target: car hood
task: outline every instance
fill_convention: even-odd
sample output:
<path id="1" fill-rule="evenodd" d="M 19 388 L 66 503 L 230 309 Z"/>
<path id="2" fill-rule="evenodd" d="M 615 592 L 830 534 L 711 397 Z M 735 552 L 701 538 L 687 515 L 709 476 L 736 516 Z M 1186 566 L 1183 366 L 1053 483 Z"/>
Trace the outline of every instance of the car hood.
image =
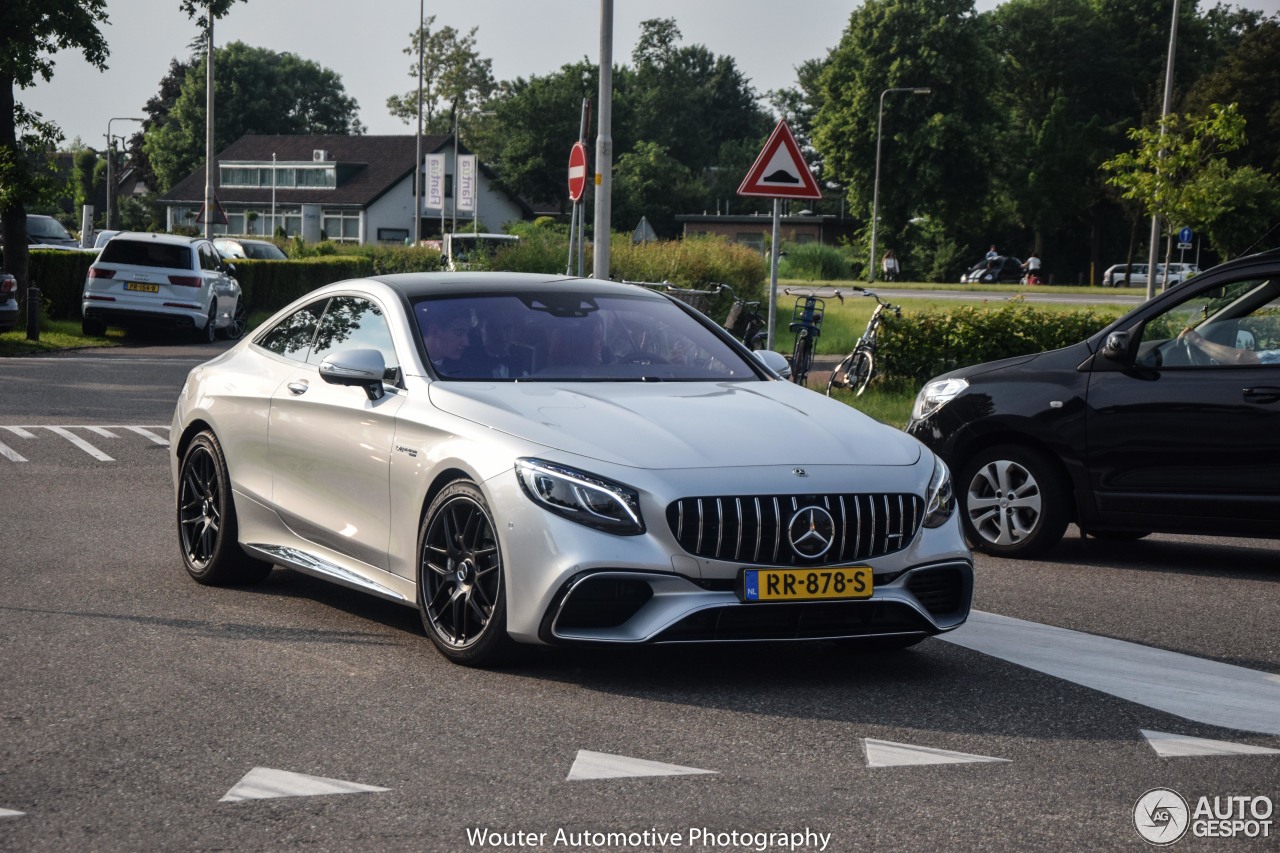
<path id="1" fill-rule="evenodd" d="M 653 469 L 708 468 L 754 465 L 912 465 L 920 458 L 920 444 L 902 432 L 875 421 L 844 404 L 784 381 L 729 383 L 469 383 L 433 382 L 430 387 L 431 404 L 448 413 L 528 441 L 619 465 Z"/>

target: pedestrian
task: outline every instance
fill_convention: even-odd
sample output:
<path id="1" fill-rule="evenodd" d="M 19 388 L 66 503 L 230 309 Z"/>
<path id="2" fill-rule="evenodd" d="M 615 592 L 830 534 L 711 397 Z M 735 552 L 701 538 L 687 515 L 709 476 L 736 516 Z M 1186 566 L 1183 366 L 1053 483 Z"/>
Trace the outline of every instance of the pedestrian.
<path id="1" fill-rule="evenodd" d="M 992 244 L 986 254 L 985 258 L 989 265 L 999 257 L 996 245 Z"/>
<path id="2" fill-rule="evenodd" d="M 896 281 L 900 271 L 899 263 L 893 250 L 889 249 L 882 258 L 882 279 L 885 281 Z"/>
<path id="3" fill-rule="evenodd" d="M 1030 285 L 1036 285 L 1040 283 L 1040 278 L 1041 260 L 1037 252 L 1033 251 L 1029 257 L 1022 265 L 1024 272 L 1024 283 Z"/>

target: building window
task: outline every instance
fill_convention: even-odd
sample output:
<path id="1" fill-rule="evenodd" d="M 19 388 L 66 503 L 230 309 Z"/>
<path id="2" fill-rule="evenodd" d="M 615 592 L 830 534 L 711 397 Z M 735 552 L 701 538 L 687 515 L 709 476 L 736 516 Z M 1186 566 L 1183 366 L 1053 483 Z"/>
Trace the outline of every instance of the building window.
<path id="1" fill-rule="evenodd" d="M 409 230 L 396 228 L 377 228 L 377 238 L 379 243 L 403 243 L 409 240 Z"/>
<path id="2" fill-rule="evenodd" d="M 289 167 L 235 166 L 221 165 L 219 182 L 222 187 L 251 188 L 336 188 L 336 167 L 332 165 L 323 166 Z"/>
<path id="3" fill-rule="evenodd" d="M 764 251 L 764 235 L 760 232 L 738 232 L 735 236 L 735 242 L 739 244 L 748 246 L 753 249 L 762 252 Z"/>
<path id="4" fill-rule="evenodd" d="M 359 238 L 360 215 L 358 211 L 346 210 L 323 210 L 322 215 L 322 228 L 326 237 L 330 240 L 341 242 L 358 242 Z"/>

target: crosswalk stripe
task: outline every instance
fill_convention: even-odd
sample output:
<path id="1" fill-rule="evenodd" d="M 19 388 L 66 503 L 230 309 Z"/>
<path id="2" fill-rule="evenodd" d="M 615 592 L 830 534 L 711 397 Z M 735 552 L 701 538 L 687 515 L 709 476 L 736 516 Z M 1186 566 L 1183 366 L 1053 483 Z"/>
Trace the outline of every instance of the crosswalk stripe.
<path id="1" fill-rule="evenodd" d="M 14 462 L 27 462 L 28 460 L 6 445 L 0 442 L 0 455 Z"/>
<path id="2" fill-rule="evenodd" d="M 91 426 L 86 426 L 84 428 L 100 436 L 107 438 L 117 438 L 118 436 L 105 427 Z"/>
<path id="3" fill-rule="evenodd" d="M 36 438 L 35 434 L 22 427 L 12 426 L 5 426 L 3 428 L 22 438 L 27 439 Z"/>
<path id="4" fill-rule="evenodd" d="M 154 443 L 163 446 L 169 446 L 170 442 L 146 428 L 138 426 L 127 426 L 123 428 L 147 438 Z"/>
<path id="5" fill-rule="evenodd" d="M 63 427 L 50 426 L 45 428 L 64 438 L 80 449 L 97 459 L 101 461 L 114 461 L 113 458 L 95 447 L 83 439 Z"/>

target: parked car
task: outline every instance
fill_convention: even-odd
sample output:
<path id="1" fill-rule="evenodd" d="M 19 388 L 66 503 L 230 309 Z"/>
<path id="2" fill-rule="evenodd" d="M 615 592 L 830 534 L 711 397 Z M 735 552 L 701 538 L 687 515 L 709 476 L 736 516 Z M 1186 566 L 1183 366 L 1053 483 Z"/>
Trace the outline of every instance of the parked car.
<path id="1" fill-rule="evenodd" d="M 28 243 L 33 246 L 57 248 L 80 248 L 79 241 L 69 233 L 65 227 L 53 217 L 33 214 L 28 214 L 26 218 L 26 224 Z"/>
<path id="2" fill-rule="evenodd" d="M 976 264 L 961 277 L 960 283 L 1019 283 L 1023 278 L 1022 260 L 1012 256 L 1000 256 L 990 261 L 984 260 Z"/>
<path id="3" fill-rule="evenodd" d="M 449 270 L 468 270 L 474 267 L 482 268 L 480 262 L 489 258 L 497 251 L 505 247 L 518 245 L 520 241 L 519 236 L 505 234 L 460 232 L 444 235 L 441 249 L 445 268 Z"/>
<path id="4" fill-rule="evenodd" d="M 955 470 L 961 519 L 971 546 L 993 554 L 1017 557 L 1039 554 L 1059 541 L 1069 521 L 1096 537 L 1130 539 L 1157 532 L 1280 538 L 1280 249 L 1223 264 L 1151 299 L 1086 340 L 1066 348 L 959 369 L 928 382 L 919 393 L 907 431 L 933 449 Z"/>
<path id="5" fill-rule="evenodd" d="M 1117 264 L 1107 268 L 1103 275 L 1102 282 L 1104 286 L 1116 287 L 1125 285 L 1125 270 L 1129 269 L 1129 286 L 1147 287 L 1149 264 Z M 1169 263 L 1168 268 L 1167 286 L 1175 285 L 1190 278 L 1199 272 L 1199 266 L 1193 263 Z M 1166 264 L 1157 264 L 1156 282 L 1158 286 L 1166 281 L 1165 272 Z"/>
<path id="6" fill-rule="evenodd" d="M 17 282 L 15 277 L 8 273 L 0 272 L 0 333 L 12 330 L 17 322 L 19 314 L 19 306 L 16 298 L 17 294 Z"/>
<path id="7" fill-rule="evenodd" d="M 186 570 L 200 584 L 259 582 L 278 564 L 417 609 L 431 642 L 452 662 L 479 666 L 500 660 L 513 644 L 583 645 L 851 639 L 901 647 L 961 625 L 969 614 L 973 567 L 955 518 L 948 469 L 919 442 L 836 401 L 781 380 L 769 365 L 786 362 L 777 352 L 751 352 L 709 319 L 670 296 L 634 285 L 545 275 L 502 273 L 422 273 L 331 283 L 293 302 L 221 357 L 192 370 L 177 403 L 171 431 L 178 539 Z"/>
<path id="8" fill-rule="evenodd" d="M 248 314 L 238 282 L 233 278 L 234 267 L 226 264 L 208 240 L 164 234 L 123 232 L 111 238 L 90 267 L 84 285 L 82 307 L 82 329 L 85 335 L 102 335 L 109 326 L 123 327 L 156 326 L 191 331 L 198 341 L 212 341 L 217 334 L 232 341 L 244 335 Z"/>
<path id="9" fill-rule="evenodd" d="M 280 248 L 270 241 L 247 239 L 218 238 L 214 240 L 214 246 L 224 258 L 233 259 L 276 260 L 286 260 L 287 256 Z"/>
<path id="10" fill-rule="evenodd" d="M 123 233 L 119 230 L 101 230 L 96 233 L 93 249 L 100 252 L 111 239 L 118 234 Z"/>

